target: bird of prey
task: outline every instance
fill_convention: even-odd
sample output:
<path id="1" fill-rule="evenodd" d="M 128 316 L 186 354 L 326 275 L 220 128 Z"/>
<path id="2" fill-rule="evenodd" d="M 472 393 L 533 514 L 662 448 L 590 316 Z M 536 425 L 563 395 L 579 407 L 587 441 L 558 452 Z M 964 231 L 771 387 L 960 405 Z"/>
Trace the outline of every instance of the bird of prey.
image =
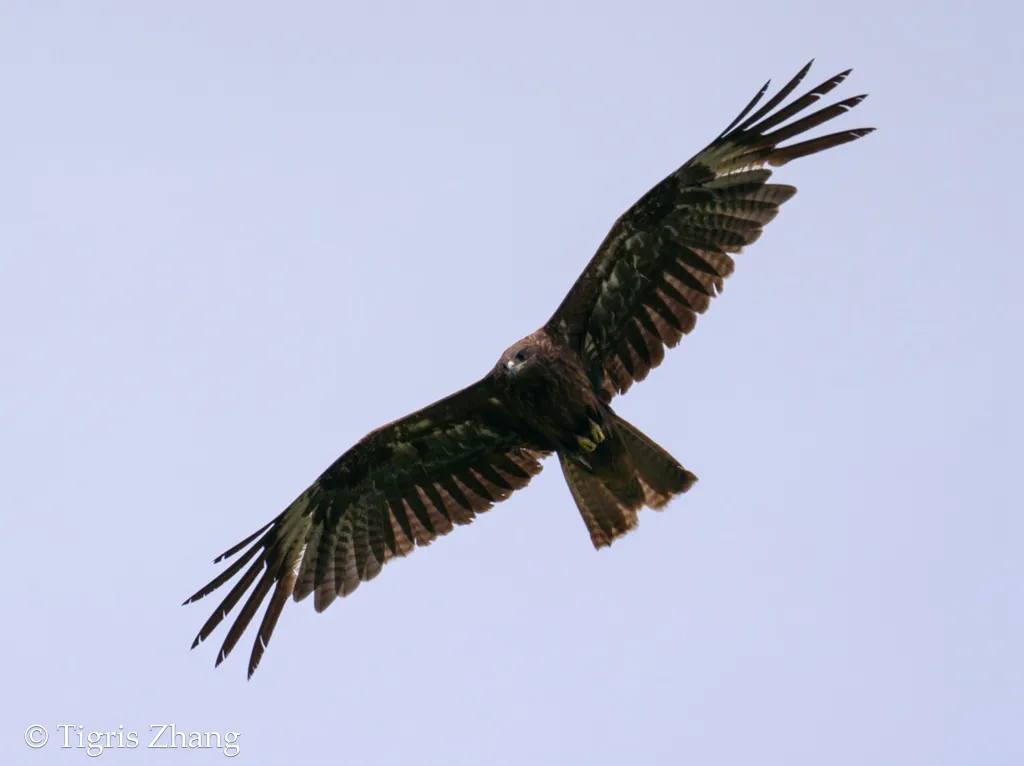
<path id="1" fill-rule="evenodd" d="M 866 96 L 858 95 L 806 114 L 806 110 L 846 79 L 848 69 L 782 106 L 810 70 L 810 63 L 759 108 L 768 83 L 714 141 L 645 194 L 616 221 L 579 278 L 545 325 L 508 348 L 482 379 L 448 397 L 371 432 L 340 457 L 278 516 L 214 561 L 242 555 L 184 603 L 202 599 L 239 574 L 243 574 L 199 631 L 192 648 L 208 637 L 255 584 L 226 635 L 216 661 L 218 665 L 230 653 L 264 601 L 270 597 L 251 652 L 247 674 L 255 672 L 288 597 L 298 602 L 312 594 L 317 612 L 379 574 L 384 564 L 444 535 L 526 486 L 541 469 L 541 460 L 554 453 L 595 548 L 602 548 L 636 527 L 640 508 L 662 509 L 697 480 L 665 450 L 612 410 L 612 399 L 646 377 L 694 326 L 735 268 L 732 256 L 755 241 L 796 188 L 770 182 L 771 168 L 855 140 L 872 128 L 849 129 L 810 139 L 803 134 L 857 106 Z"/>

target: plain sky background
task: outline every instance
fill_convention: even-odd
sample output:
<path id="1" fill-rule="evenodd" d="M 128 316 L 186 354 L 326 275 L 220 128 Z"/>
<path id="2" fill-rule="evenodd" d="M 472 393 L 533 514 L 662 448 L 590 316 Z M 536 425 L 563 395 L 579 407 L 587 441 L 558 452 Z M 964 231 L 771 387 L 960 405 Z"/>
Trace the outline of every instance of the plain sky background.
<path id="1" fill-rule="evenodd" d="M 1003 765 L 1024 763 L 1023 521 L 1010 506 L 1021 471 L 1020 364 L 1021 10 L 1007 3 L 783 3 L 465 4 L 3 2 L 0 6 L 0 321 L 0 487 L 4 552 L 0 759 L 5 764 L 82 762 L 84 751 L 58 749 L 56 725 L 142 732 L 160 722 L 188 731 L 240 731 L 241 760 L 249 763 Z M 716 135 L 770 76 L 778 86 L 815 55 L 808 86 L 855 66 L 836 99 L 867 91 L 871 97 L 836 127 L 878 126 L 870 138 L 787 166 L 775 176 L 800 188 L 687 339 L 617 406 L 701 477 L 697 488 L 608 550 L 595 553 L 555 463 L 514 499 L 404 560 L 319 616 L 309 601 L 288 606 L 255 679 L 244 680 L 252 630 L 220 669 L 212 666 L 224 630 L 192 653 L 187 647 L 217 601 L 179 603 L 219 571 L 211 558 L 267 521 L 364 433 L 479 378 L 507 345 L 546 321 L 619 213 Z M 118 763 L 222 760 L 217 750 L 167 756 L 142 747 L 102 755 Z M 29 724 L 44 724 L 55 738 L 34 752 L 21 739 Z"/>

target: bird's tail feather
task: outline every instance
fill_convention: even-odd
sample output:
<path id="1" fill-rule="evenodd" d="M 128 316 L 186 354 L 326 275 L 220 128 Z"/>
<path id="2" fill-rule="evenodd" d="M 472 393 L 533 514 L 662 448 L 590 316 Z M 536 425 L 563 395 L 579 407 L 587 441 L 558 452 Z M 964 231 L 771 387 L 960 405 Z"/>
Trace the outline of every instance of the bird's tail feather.
<path id="1" fill-rule="evenodd" d="M 616 423 L 619 434 L 624 443 L 644 492 L 644 505 L 659 510 L 665 507 L 670 500 L 677 495 L 686 492 L 697 480 L 696 476 L 681 466 L 667 451 L 625 420 L 616 415 Z"/>
<path id="2" fill-rule="evenodd" d="M 617 439 L 618 466 L 627 471 L 606 470 L 594 471 L 564 453 L 558 453 L 563 473 L 596 548 L 605 547 L 637 526 L 639 509 L 646 506 L 660 510 L 676 495 L 686 491 L 695 483 L 696 477 L 680 465 L 670 454 L 625 420 L 615 416 Z"/>
<path id="3" fill-rule="evenodd" d="M 615 496 L 601 477 L 590 471 L 570 456 L 560 452 L 559 459 L 565 478 L 589 532 L 595 549 L 604 547 L 637 526 L 637 512 L 643 504 L 643 492 L 637 493 L 633 502 L 625 503 Z"/>

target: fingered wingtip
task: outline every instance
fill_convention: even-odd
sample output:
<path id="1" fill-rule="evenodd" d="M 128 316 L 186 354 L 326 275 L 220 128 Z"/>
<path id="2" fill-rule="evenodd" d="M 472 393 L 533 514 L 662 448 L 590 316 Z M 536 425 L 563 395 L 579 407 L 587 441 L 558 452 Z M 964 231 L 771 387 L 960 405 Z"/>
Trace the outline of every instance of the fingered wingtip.
<path id="1" fill-rule="evenodd" d="M 793 79 L 800 81 L 807 75 L 815 61 L 812 57 L 798 72 Z"/>

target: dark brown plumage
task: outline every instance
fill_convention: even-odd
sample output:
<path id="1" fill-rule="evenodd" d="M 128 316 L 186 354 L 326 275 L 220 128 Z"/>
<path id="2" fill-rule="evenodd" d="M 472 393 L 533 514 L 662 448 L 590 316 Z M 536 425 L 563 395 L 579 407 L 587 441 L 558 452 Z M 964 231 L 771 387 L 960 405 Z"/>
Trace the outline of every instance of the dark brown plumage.
<path id="1" fill-rule="evenodd" d="M 269 594 L 270 598 L 250 655 L 249 676 L 255 671 L 288 597 L 298 601 L 312 594 L 317 612 L 377 575 L 387 561 L 433 541 L 521 489 L 541 470 L 540 460 L 554 452 L 595 547 L 602 548 L 635 527 L 641 507 L 662 508 L 697 479 L 659 446 L 612 411 L 611 399 L 645 377 L 694 325 L 735 267 L 731 255 L 754 242 L 796 188 L 770 183 L 768 168 L 860 138 L 873 129 L 846 130 L 784 146 L 779 145 L 855 107 L 865 96 L 849 98 L 783 125 L 841 83 L 850 72 L 842 72 L 780 109 L 810 69 L 810 63 L 755 112 L 768 84 L 716 140 L 652 189 L 619 218 L 552 318 L 539 330 L 510 347 L 487 376 L 459 392 L 370 433 L 337 460 L 283 512 L 263 528 L 217 558 L 216 562 L 245 553 L 185 602 L 201 599 L 242 572 L 242 576 L 200 630 L 192 647 L 205 640 L 254 585 L 229 630 L 217 658 L 218 665 L 233 648 Z"/>

